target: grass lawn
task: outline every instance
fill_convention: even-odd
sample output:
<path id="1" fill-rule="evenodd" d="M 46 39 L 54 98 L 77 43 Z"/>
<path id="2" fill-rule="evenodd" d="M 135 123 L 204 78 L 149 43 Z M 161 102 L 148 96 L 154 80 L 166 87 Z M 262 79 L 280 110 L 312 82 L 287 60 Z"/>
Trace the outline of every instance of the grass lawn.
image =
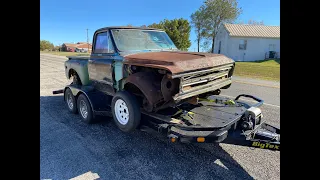
<path id="1" fill-rule="evenodd" d="M 280 81 L 280 59 L 275 60 L 273 59 L 271 60 L 267 60 L 252 62 L 236 62 L 235 71 L 234 75 L 240 76 L 244 76 L 246 77 L 263 79 L 268 80 L 273 80 Z"/>
<path id="2" fill-rule="evenodd" d="M 40 51 L 41 53 L 45 53 L 50 54 L 62 56 L 87 56 L 91 55 L 89 53 L 85 53 L 71 52 L 67 52 L 51 51 Z"/>

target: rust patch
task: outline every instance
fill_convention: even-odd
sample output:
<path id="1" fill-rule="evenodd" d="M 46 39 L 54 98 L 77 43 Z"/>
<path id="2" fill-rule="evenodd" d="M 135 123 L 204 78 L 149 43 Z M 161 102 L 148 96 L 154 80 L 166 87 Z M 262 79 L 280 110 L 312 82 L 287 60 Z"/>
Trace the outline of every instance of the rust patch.
<path id="1" fill-rule="evenodd" d="M 162 96 L 160 89 L 160 84 L 159 86 L 156 84 L 154 84 L 158 82 L 160 83 L 152 73 L 148 72 L 139 72 L 129 76 L 126 80 L 127 83 L 131 83 L 138 87 L 143 94 L 146 98 L 148 102 L 148 105 L 152 107 L 146 109 L 148 109 L 148 111 L 151 111 L 154 105 L 161 101 L 163 99 Z"/>
<path id="2" fill-rule="evenodd" d="M 140 53 L 128 55 L 124 57 L 125 59 L 124 64 L 128 64 L 149 67 L 163 69 L 169 70 L 172 74 L 180 74 L 178 73 L 193 71 L 207 68 L 214 67 L 226 64 L 233 63 L 233 60 L 225 56 L 220 54 L 202 53 L 189 52 L 173 51 L 164 51 L 160 52 L 154 52 Z"/>

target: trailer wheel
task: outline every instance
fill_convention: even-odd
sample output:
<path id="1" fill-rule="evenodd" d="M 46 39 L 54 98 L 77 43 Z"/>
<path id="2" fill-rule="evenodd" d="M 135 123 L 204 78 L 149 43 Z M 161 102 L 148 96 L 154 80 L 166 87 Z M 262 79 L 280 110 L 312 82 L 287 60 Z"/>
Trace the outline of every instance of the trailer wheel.
<path id="1" fill-rule="evenodd" d="M 137 100 L 134 95 L 126 91 L 120 91 L 122 92 L 117 92 L 114 97 L 113 97 L 111 106 L 112 110 L 113 118 L 116 124 L 119 128 L 121 130 L 125 132 L 134 131 L 140 123 L 141 118 L 140 105 L 139 105 Z"/>
<path id="2" fill-rule="evenodd" d="M 80 94 L 78 97 L 77 102 L 78 111 L 82 119 L 85 123 L 89 124 L 93 122 L 93 114 L 91 106 L 87 98 L 84 94 Z"/>
<path id="3" fill-rule="evenodd" d="M 69 88 L 68 87 L 65 91 L 64 97 L 69 111 L 75 114 L 77 113 L 77 108 L 76 99 Z"/>

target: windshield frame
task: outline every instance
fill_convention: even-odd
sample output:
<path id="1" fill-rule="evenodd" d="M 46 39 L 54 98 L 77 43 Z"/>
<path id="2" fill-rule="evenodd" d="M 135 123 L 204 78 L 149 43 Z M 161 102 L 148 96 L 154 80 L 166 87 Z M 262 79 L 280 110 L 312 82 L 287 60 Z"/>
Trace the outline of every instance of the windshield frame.
<path id="1" fill-rule="evenodd" d="M 118 50 L 116 51 L 123 52 L 132 52 L 149 51 L 159 51 L 163 50 L 167 51 L 174 50 L 178 50 L 178 49 L 172 40 L 167 33 L 163 30 L 151 29 L 129 28 L 128 29 L 126 28 L 122 29 L 124 28 L 110 28 L 109 30 L 112 37 L 112 40 L 114 44 L 114 47 Z M 147 31 L 162 32 L 166 34 L 174 46 L 176 48 L 168 49 L 152 49 L 136 50 L 126 50 L 128 51 L 121 50 L 119 49 L 116 42 L 114 38 L 113 30 L 134 30 Z"/>

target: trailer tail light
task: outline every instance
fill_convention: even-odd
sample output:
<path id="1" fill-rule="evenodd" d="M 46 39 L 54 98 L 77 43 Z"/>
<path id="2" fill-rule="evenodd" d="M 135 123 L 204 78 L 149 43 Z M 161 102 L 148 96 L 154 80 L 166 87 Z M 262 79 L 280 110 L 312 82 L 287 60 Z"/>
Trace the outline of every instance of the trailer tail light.
<path id="1" fill-rule="evenodd" d="M 197 140 L 197 142 L 205 142 L 205 138 L 203 137 L 198 137 Z"/>

